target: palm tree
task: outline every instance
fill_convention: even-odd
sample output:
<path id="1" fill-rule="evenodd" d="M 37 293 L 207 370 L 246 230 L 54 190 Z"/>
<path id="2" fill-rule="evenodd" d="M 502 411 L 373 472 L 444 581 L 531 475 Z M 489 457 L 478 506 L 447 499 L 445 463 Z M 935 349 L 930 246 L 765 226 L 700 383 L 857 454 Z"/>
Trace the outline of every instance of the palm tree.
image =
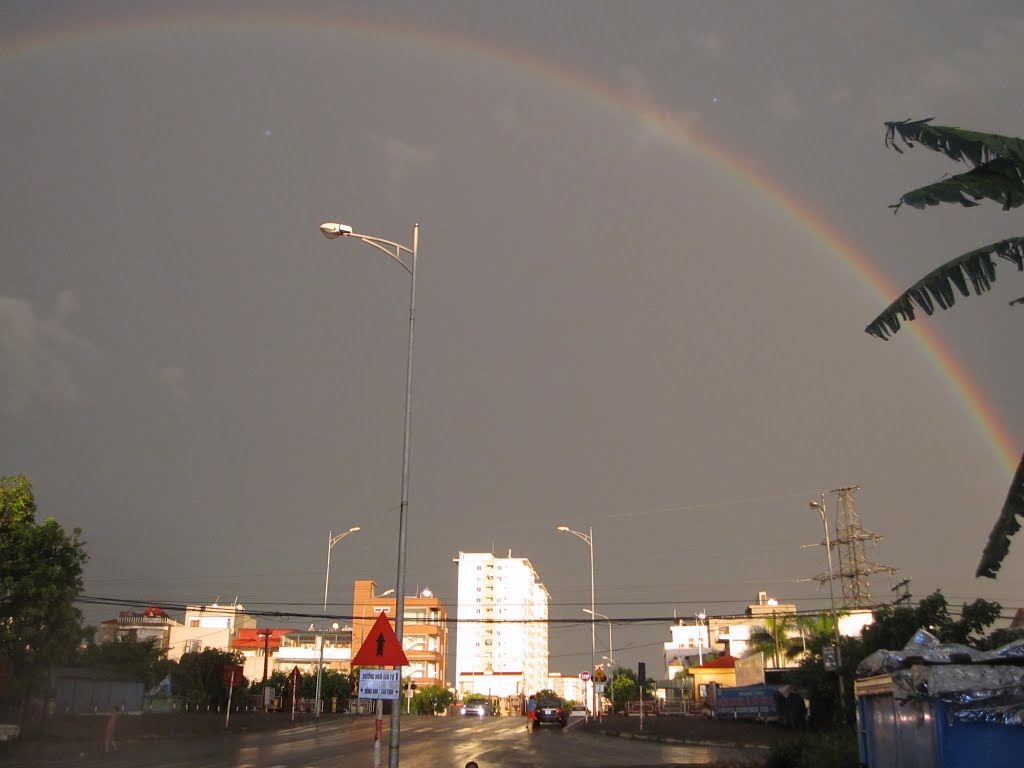
<path id="1" fill-rule="evenodd" d="M 1024 204 L 1024 139 L 977 132 L 954 127 L 932 125 L 930 119 L 886 122 L 886 145 L 901 154 L 900 140 L 906 148 L 919 144 L 968 166 L 970 170 L 905 193 L 893 207 L 897 212 L 904 204 L 920 209 L 949 202 L 972 208 L 984 199 L 995 201 L 1007 212 Z M 996 278 L 996 257 L 1015 264 L 1019 272 L 1024 269 L 1024 237 L 1010 237 L 958 256 L 929 273 L 906 290 L 865 328 L 866 332 L 882 339 L 888 339 L 900 329 L 902 322 L 914 321 L 916 308 L 928 315 L 934 314 L 936 304 L 944 310 L 955 305 L 956 289 L 964 297 L 989 291 Z M 975 574 L 993 579 L 1009 551 L 1010 539 L 1021 527 L 1018 517 L 1024 518 L 1024 459 L 1022 455 L 1003 506 L 991 532 Z M 1023 297 L 1011 301 L 1010 305 L 1024 302 Z"/>
<path id="2" fill-rule="evenodd" d="M 745 656 L 761 653 L 767 658 L 773 659 L 775 668 L 785 667 L 785 661 L 795 659 L 803 653 L 803 643 L 799 634 L 800 620 L 795 614 L 783 613 L 766 619 L 763 626 L 752 628 Z"/>

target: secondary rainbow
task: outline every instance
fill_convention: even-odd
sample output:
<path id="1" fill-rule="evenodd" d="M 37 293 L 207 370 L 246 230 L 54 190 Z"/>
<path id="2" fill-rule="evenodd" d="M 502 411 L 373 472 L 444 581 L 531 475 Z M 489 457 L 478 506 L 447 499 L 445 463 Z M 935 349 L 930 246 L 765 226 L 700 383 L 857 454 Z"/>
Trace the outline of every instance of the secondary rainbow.
<path id="1" fill-rule="evenodd" d="M 119 10 L 116 17 L 72 17 L 61 25 L 48 18 L 45 26 L 0 34 L 0 58 L 54 48 L 81 39 L 100 39 L 140 29 L 177 27 L 197 29 L 220 26 L 235 30 L 247 27 L 292 27 L 310 31 L 328 29 L 365 35 L 445 54 L 490 60 L 545 83 L 549 87 L 562 89 L 628 114 L 660 131 L 682 150 L 693 152 L 764 196 L 769 204 L 837 257 L 885 305 L 900 292 L 842 232 L 741 153 L 701 133 L 693 122 L 667 112 L 655 103 L 574 70 L 561 63 L 530 52 L 421 25 L 400 24 L 392 20 L 314 14 L 300 9 L 242 7 L 229 11 L 203 9 Z M 1016 469 L 1019 453 L 1017 441 L 1007 432 L 982 391 L 926 322 L 915 322 L 904 331 L 918 340 L 927 358 L 986 439 L 996 460 L 1009 476 Z"/>

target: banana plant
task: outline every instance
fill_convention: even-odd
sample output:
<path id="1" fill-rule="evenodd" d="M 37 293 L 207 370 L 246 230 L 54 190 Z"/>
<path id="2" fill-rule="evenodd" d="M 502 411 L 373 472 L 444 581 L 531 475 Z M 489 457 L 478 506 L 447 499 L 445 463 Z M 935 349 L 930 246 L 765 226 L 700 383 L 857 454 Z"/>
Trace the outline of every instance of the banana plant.
<path id="1" fill-rule="evenodd" d="M 955 127 L 933 125 L 929 119 L 886 122 L 885 145 L 902 154 L 905 148 L 921 145 L 967 166 L 967 170 L 905 193 L 893 207 L 895 213 L 904 205 L 920 209 L 947 203 L 973 208 L 985 200 L 996 202 L 1007 212 L 1024 205 L 1024 139 L 978 132 Z M 964 297 L 988 292 L 996 279 L 997 259 L 1014 264 L 1018 271 L 1024 270 L 1024 235 L 1000 240 L 955 257 L 927 274 L 908 288 L 866 327 L 866 332 L 883 340 L 890 338 L 900 330 L 902 323 L 914 321 L 917 309 L 931 316 L 937 306 L 944 310 L 955 306 L 957 293 Z M 1011 537 L 1021 529 L 1019 518 L 1024 518 L 1024 459 L 1022 455 L 1001 511 L 991 531 L 975 575 L 994 579 L 1009 551 Z M 1011 306 L 1024 301 L 1022 297 L 1009 302 Z"/>

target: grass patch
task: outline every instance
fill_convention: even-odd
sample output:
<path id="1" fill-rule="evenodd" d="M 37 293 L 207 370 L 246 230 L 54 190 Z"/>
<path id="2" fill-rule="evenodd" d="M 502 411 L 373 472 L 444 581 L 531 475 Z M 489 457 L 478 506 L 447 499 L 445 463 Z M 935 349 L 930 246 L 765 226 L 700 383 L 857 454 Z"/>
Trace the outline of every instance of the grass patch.
<path id="1" fill-rule="evenodd" d="M 858 768 L 859 760 L 856 737 L 852 731 L 843 730 L 809 734 L 783 742 L 771 749 L 764 764 L 765 768 Z"/>

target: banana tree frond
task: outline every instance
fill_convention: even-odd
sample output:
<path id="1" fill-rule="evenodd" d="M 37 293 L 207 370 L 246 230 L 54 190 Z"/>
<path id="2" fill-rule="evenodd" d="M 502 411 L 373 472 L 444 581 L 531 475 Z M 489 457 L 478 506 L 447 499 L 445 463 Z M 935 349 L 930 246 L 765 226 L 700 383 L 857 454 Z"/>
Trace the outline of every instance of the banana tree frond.
<path id="1" fill-rule="evenodd" d="M 996 278 L 994 257 L 998 256 L 1014 263 L 1019 271 L 1024 269 L 1024 237 L 1014 237 L 991 244 L 959 256 L 936 269 L 914 284 L 902 294 L 865 328 L 866 333 L 886 340 L 901 328 L 901 322 L 909 322 L 915 319 L 917 307 L 929 315 L 934 313 L 936 304 L 943 309 L 948 309 L 954 305 L 956 296 L 954 286 L 964 298 L 970 295 L 971 288 L 977 296 L 988 291 Z"/>
<path id="2" fill-rule="evenodd" d="M 976 577 L 996 578 L 996 574 L 1009 551 L 1010 543 L 1009 539 L 1021 529 L 1021 525 L 1017 518 L 1024 518 L 1024 456 L 1022 456 L 1008 492 L 1007 497 L 999 516 L 989 536 L 976 572 Z"/>
<path id="3" fill-rule="evenodd" d="M 933 117 L 921 120 L 910 120 L 886 122 L 885 144 L 898 152 L 903 152 L 897 141 L 897 136 L 907 148 L 911 148 L 918 144 L 941 153 L 953 160 L 977 166 L 999 157 L 1006 158 L 1018 163 L 1024 163 L 1024 140 L 1019 138 L 972 131 L 949 126 L 934 126 L 930 124 Z"/>
<path id="4" fill-rule="evenodd" d="M 889 207 L 897 210 L 905 204 L 918 209 L 948 203 L 955 203 L 965 207 L 978 206 L 977 200 L 988 199 L 999 203 L 1005 211 L 1018 207 L 1024 203 L 1024 164 L 1002 157 L 998 157 L 976 167 L 967 172 L 955 175 L 903 194 L 898 203 Z"/>

